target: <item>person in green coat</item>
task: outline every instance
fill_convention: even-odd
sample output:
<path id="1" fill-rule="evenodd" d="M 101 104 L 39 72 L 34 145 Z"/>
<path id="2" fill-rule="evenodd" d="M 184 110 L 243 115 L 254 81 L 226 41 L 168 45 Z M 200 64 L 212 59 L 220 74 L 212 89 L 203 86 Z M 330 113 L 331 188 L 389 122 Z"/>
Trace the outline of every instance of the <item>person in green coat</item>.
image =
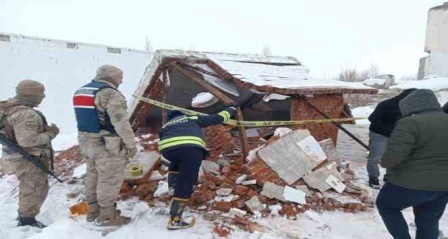
<path id="1" fill-rule="evenodd" d="M 387 169 L 385 177 L 386 182 L 379 193 L 376 203 L 379 212 L 390 234 L 396 239 L 411 239 L 408 226 L 401 212 L 404 208 L 413 207 L 417 230 L 416 239 L 437 239 L 439 231 L 439 221 L 443 214 L 448 201 L 448 149 L 447 145 L 448 139 L 448 114 L 444 113 L 435 95 L 431 90 L 420 89 L 413 92 L 400 101 L 399 105 L 403 118 L 398 121 L 390 137 L 386 151 L 379 164 Z"/>

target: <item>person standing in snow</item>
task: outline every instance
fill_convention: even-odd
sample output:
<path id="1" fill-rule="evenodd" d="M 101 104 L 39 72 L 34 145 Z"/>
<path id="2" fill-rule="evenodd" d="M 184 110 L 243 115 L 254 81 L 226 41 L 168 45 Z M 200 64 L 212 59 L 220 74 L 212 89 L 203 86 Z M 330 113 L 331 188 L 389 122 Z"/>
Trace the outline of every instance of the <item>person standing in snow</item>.
<path id="1" fill-rule="evenodd" d="M 390 137 L 387 148 L 380 162 L 381 166 L 387 169 L 385 177 L 386 182 L 379 193 L 376 203 L 379 212 L 389 232 L 394 238 L 405 239 L 411 239 L 408 226 L 401 212 L 404 208 L 413 207 L 417 230 L 416 239 L 437 239 L 439 231 L 439 221 L 445 210 L 448 200 L 448 148 L 446 144 L 448 140 L 448 115 L 443 112 L 435 95 L 431 90 L 421 89 L 413 92 L 399 102 L 399 108 L 404 117 L 398 121 Z"/>
<path id="2" fill-rule="evenodd" d="M 97 69 L 96 76 L 93 80 L 76 91 L 73 100 L 78 130 L 78 136 L 81 152 L 86 161 L 87 169 L 85 182 L 86 196 L 89 207 L 87 218 L 88 223 L 94 221 L 97 226 L 117 226 L 127 224 L 132 219 L 120 215 L 121 211 L 116 208 L 116 201 L 124 178 L 125 168 L 131 158 L 135 156 L 137 152 L 135 136 L 130 124 L 127 112 L 127 104 L 125 98 L 117 89 L 122 82 L 123 72 L 117 67 L 110 65 L 103 65 Z"/>
<path id="3" fill-rule="evenodd" d="M 6 101 L 0 102 L 0 109 L 2 113 L 6 117 L 3 122 L 4 126 L 2 133 L 21 147 L 30 155 L 40 160 L 44 167 L 48 169 L 54 153 L 51 142 L 59 133 L 59 128 L 54 124 L 48 125 L 46 119 L 42 113 L 34 108 L 39 106 L 45 97 L 45 86 L 39 82 L 32 80 L 22 80 L 16 87 L 16 96 Z M 9 162 L 12 169 L 19 180 L 19 191 L 18 226 L 31 226 L 41 228 L 46 227 L 42 223 L 36 220 L 36 215 L 39 214 L 41 207 L 47 197 L 49 189 L 47 173 L 42 170 L 29 161 L 24 159 L 20 154 L 11 152 L 6 158 Z"/>
<path id="4" fill-rule="evenodd" d="M 375 189 L 379 189 L 380 187 L 379 179 L 380 173 L 378 164 L 386 148 L 389 137 L 395 126 L 396 122 L 400 119 L 401 115 L 398 104 L 400 100 L 417 89 L 411 88 L 413 89 L 407 89 L 395 97 L 380 102 L 368 118 L 370 122 L 369 133 L 369 146 L 370 150 L 367 159 L 367 170 L 369 178 L 369 186 Z"/>
<path id="5" fill-rule="evenodd" d="M 448 102 L 446 103 L 445 104 L 442 108 L 444 112 L 448 114 Z"/>
<path id="6" fill-rule="evenodd" d="M 188 222 L 184 221 L 182 215 L 188 200 L 193 192 L 193 187 L 197 180 L 200 167 L 207 154 L 206 145 L 203 139 L 202 128 L 223 123 L 227 121 L 234 115 L 236 111 L 235 107 L 229 107 L 217 114 L 204 116 L 188 116 L 179 111 L 173 111 L 168 114 L 168 122 L 163 126 L 160 134 L 159 149 L 164 158 L 171 162 L 169 169 L 168 180 L 169 187 L 174 188 L 174 194 L 170 212 L 170 218 L 167 227 L 170 230 L 184 229 L 193 226 L 194 222 Z"/>

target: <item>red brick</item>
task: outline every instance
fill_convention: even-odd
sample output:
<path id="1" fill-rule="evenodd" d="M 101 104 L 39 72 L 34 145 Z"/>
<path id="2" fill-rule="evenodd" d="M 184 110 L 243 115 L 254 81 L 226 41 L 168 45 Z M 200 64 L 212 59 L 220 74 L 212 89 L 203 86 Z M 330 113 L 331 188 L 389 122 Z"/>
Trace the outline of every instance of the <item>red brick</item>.
<path id="1" fill-rule="evenodd" d="M 262 195 L 259 195 L 258 198 L 261 203 L 265 204 L 268 200 L 268 198 Z"/>
<path id="2" fill-rule="evenodd" d="M 194 193 L 191 198 L 192 201 L 194 205 L 199 205 L 204 203 L 208 201 L 205 193 Z"/>
<path id="3" fill-rule="evenodd" d="M 226 180 L 222 177 L 215 176 L 211 174 L 207 174 L 206 173 L 205 178 L 207 181 L 211 181 L 217 186 L 219 186 Z"/>
<path id="4" fill-rule="evenodd" d="M 217 194 L 216 193 L 215 191 L 209 191 L 205 193 L 207 194 L 206 195 L 207 201 L 209 201 L 215 198 Z"/>
<path id="5" fill-rule="evenodd" d="M 214 182 L 210 181 L 206 181 L 208 182 L 204 183 L 204 185 L 207 189 L 214 190 L 217 188 Z"/>
<path id="6" fill-rule="evenodd" d="M 245 203 L 246 199 L 238 199 L 240 200 L 234 201 L 232 203 L 232 207 L 236 208 L 241 209 L 245 207 Z"/>
<path id="7" fill-rule="evenodd" d="M 252 198 L 254 196 L 258 195 L 258 194 L 255 190 L 251 189 L 249 189 L 246 194 L 247 197 Z"/>
<path id="8" fill-rule="evenodd" d="M 229 202 L 225 202 L 223 201 L 221 202 L 217 202 L 213 204 L 213 209 L 216 210 L 223 212 L 229 212 L 232 206 L 233 205 Z"/>
<path id="9" fill-rule="evenodd" d="M 249 189 L 247 186 L 240 185 L 236 185 L 233 190 L 233 193 L 236 195 L 242 196 L 246 195 L 246 194 Z"/>
<path id="10" fill-rule="evenodd" d="M 231 168 L 228 166 L 224 166 L 221 171 L 223 174 L 229 174 L 231 172 Z"/>

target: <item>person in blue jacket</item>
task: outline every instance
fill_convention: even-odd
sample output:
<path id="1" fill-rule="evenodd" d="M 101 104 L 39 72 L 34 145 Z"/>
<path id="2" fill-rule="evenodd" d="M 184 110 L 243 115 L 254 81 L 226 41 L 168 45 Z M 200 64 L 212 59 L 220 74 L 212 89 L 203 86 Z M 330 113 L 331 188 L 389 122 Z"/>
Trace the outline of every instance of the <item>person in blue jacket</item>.
<path id="1" fill-rule="evenodd" d="M 170 211 L 170 218 L 167 227 L 170 230 L 183 229 L 193 226 L 194 221 L 189 223 L 183 220 L 182 215 L 188 200 L 193 192 L 193 187 L 197 181 L 198 175 L 202 160 L 206 158 L 207 153 L 206 146 L 203 136 L 202 128 L 223 123 L 229 120 L 236 113 L 236 108 L 232 106 L 216 114 L 210 115 L 206 115 L 188 116 L 179 111 L 171 111 L 168 116 L 168 121 L 162 128 L 160 134 L 159 149 L 164 158 L 170 161 L 168 180 L 169 187 L 174 187 L 174 192 L 173 199 Z"/>

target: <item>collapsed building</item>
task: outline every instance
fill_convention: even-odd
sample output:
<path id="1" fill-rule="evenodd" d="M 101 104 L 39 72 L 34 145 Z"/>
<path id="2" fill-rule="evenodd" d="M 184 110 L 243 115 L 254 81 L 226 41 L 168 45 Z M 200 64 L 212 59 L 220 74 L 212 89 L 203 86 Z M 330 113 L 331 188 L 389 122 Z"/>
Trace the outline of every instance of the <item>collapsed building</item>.
<path id="1" fill-rule="evenodd" d="M 344 102 L 343 94 L 375 94 L 377 90 L 366 86 L 327 80 L 322 81 L 311 78 L 306 67 L 292 57 L 270 57 L 255 55 L 244 55 L 161 50 L 156 51 L 135 93 L 137 97 L 131 105 L 131 125 L 138 134 L 143 153 L 128 166 L 145 165 L 141 175 L 137 177 L 128 175 L 121 192 L 123 198 L 136 196 L 152 205 L 170 201 L 166 179 L 167 167 L 162 165 L 157 152 L 158 132 L 167 119 L 167 110 L 137 99 L 143 97 L 203 113 L 214 113 L 224 108 L 226 104 L 238 104 L 239 108 L 236 117 L 238 121 L 291 121 L 347 118 L 352 117 Z M 295 124 L 287 128 L 254 126 L 249 128 L 224 125 L 214 126 L 203 129 L 210 155 L 202 164 L 198 185 L 189 202 L 191 208 L 199 210 L 224 212 L 242 217 L 248 213 L 252 214 L 274 212 L 292 217 L 308 209 L 325 210 L 341 209 L 352 212 L 367 209 L 367 192 L 354 184 L 352 172 L 338 156 L 335 146 L 339 129 L 332 123 Z M 353 194 L 357 200 L 338 200 L 328 195 L 335 193 L 342 195 Z"/>
<path id="2" fill-rule="evenodd" d="M 231 223 L 251 231 L 256 227 L 248 218 L 255 216 L 279 215 L 292 219 L 306 210 L 327 211 L 340 210 L 348 212 L 365 211 L 370 205 L 368 191 L 354 183 L 354 175 L 348 164 L 339 157 L 336 148 L 338 129 L 333 123 L 315 123 L 309 124 L 299 124 L 286 127 L 236 127 L 229 125 L 212 126 L 204 129 L 205 139 L 210 155 L 202 164 L 197 185 L 188 203 L 191 210 L 203 215 L 206 220 L 216 221 L 220 218 L 231 218 Z M 224 108 L 226 104 L 238 103 L 237 121 L 287 121 L 331 119 L 352 117 L 344 101 L 343 94 L 375 94 L 378 90 L 361 85 L 311 79 L 308 74 L 308 69 L 292 57 L 270 57 L 254 55 L 242 55 L 161 50 L 156 52 L 143 77 L 135 95 L 203 113 L 214 113 Z M 138 136 L 140 151 L 127 167 L 120 195 L 123 200 L 136 197 L 155 207 L 166 208 L 171 200 L 166 176 L 169 169 L 158 151 L 158 132 L 167 119 L 167 110 L 135 98 L 130 107 L 131 124 Z M 74 167 L 73 162 L 80 166 L 82 161 L 77 146 L 59 154 L 56 159 L 56 171 L 70 183 L 78 183 L 83 177 L 84 166 Z M 218 226 L 216 232 L 228 232 Z"/>

